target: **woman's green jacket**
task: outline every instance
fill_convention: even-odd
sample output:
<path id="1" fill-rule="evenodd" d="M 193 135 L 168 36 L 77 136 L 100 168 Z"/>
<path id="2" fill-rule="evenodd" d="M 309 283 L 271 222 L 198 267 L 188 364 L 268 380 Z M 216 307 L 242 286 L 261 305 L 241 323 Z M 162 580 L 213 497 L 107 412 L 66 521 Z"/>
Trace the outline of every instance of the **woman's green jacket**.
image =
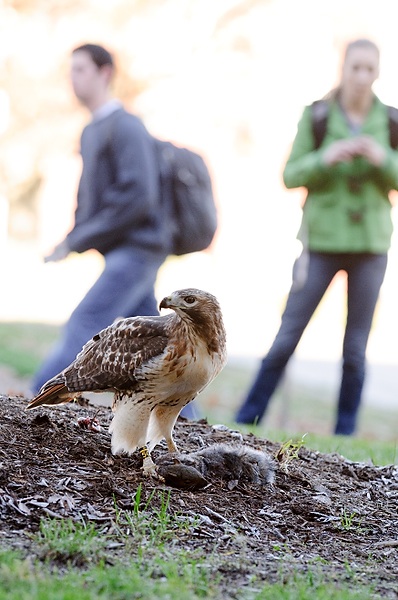
<path id="1" fill-rule="evenodd" d="M 303 187 L 307 189 L 307 195 L 303 210 L 303 217 L 298 237 L 310 250 L 335 253 L 359 252 L 384 253 L 389 249 L 393 227 L 391 217 L 391 203 L 389 199 L 389 191 L 398 189 L 398 151 L 391 148 L 389 142 L 388 109 L 376 96 L 372 107 L 358 135 L 371 135 L 386 151 L 386 158 L 380 167 L 373 166 L 364 157 L 355 157 L 351 161 L 330 166 L 324 165 L 323 156 L 326 148 L 334 141 L 352 136 L 345 115 L 336 101 L 331 102 L 328 115 L 326 133 L 320 148 L 314 150 L 314 139 L 312 126 L 312 111 L 310 106 L 306 107 L 301 118 L 291 152 L 283 172 L 284 184 L 289 188 Z"/>

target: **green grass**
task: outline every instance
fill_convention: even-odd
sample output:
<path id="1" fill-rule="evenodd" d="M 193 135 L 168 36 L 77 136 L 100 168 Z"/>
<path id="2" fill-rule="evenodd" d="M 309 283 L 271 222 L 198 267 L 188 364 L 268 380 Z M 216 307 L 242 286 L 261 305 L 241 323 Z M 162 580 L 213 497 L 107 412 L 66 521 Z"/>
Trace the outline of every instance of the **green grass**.
<path id="1" fill-rule="evenodd" d="M 41 520 L 39 531 L 34 537 L 35 544 L 40 550 L 39 556 L 46 561 L 54 563 L 81 566 L 91 562 L 101 556 L 107 545 L 107 537 L 103 535 L 99 535 L 94 523 L 90 523 L 75 522 L 69 519 L 59 520 L 55 519 Z"/>
<path id="2" fill-rule="evenodd" d="M 54 325 L 50 325 L 39 323 L 8 322 L 6 323 L 0 323 L 0 363 L 12 369 L 18 375 L 24 377 L 33 375 L 59 334 L 59 327 Z"/>
<path id="3" fill-rule="evenodd" d="M 322 436 L 313 434 L 309 434 L 306 438 L 306 446 L 324 453 L 332 453 L 336 452 L 348 459 L 357 462 L 363 462 L 378 465 L 398 464 L 398 450 L 397 445 L 398 441 L 366 440 L 361 438 L 342 436 Z"/>
<path id="4" fill-rule="evenodd" d="M 254 578 L 249 583 L 247 587 L 238 590 L 231 586 L 231 597 L 225 587 L 220 591 L 220 576 L 216 570 L 212 570 L 207 557 L 197 558 L 184 550 L 171 554 L 163 551 L 153 558 L 147 559 L 144 553 L 138 552 L 138 556 L 130 561 L 119 561 L 111 566 L 103 561 L 84 571 L 71 567 L 57 571 L 54 567 L 47 567 L 40 562 L 22 558 L 20 554 L 13 552 L 0 552 L 0 600 L 74 600 L 78 598 L 82 600 L 106 599 L 125 600 L 140 598 L 147 600 L 156 599 L 195 600 L 203 598 L 221 600 L 228 597 L 242 600 L 368 600 L 375 598 L 370 587 L 366 588 L 356 581 L 351 581 L 350 589 L 346 583 L 326 582 L 322 572 L 309 570 L 302 573 L 280 573 L 277 583 L 265 583 Z"/>
<path id="5" fill-rule="evenodd" d="M 345 589 L 340 585 L 327 583 L 316 574 L 310 571 L 308 573 L 295 575 L 288 581 L 284 581 L 274 584 L 266 584 L 262 590 L 255 596 L 253 600 L 370 600 L 376 598 L 370 589 L 366 589 L 362 586 L 358 586 L 358 589 Z"/>
<path id="6" fill-rule="evenodd" d="M 258 437 L 283 444 L 288 444 L 290 440 L 293 445 L 303 445 L 307 448 L 324 453 L 337 453 L 354 462 L 361 462 L 376 465 L 389 465 L 398 463 L 398 440 L 370 440 L 349 436 L 336 436 L 322 435 L 304 432 L 297 434 L 283 430 L 275 429 L 265 429 L 261 427 L 249 426 L 239 426 L 239 430 L 245 433 L 251 432 Z"/>
<path id="7" fill-rule="evenodd" d="M 170 514 L 169 509 L 171 490 L 166 491 L 162 490 L 153 490 L 150 495 L 147 501 L 142 505 L 142 485 L 139 483 L 134 499 L 133 511 L 119 511 L 115 502 L 116 520 L 115 525 L 119 533 L 123 536 L 127 537 L 132 536 L 143 545 L 154 545 L 159 546 L 170 540 L 175 539 L 176 534 L 184 532 L 189 532 L 190 528 L 195 525 L 197 519 L 189 518 L 176 514 Z"/>
<path id="8" fill-rule="evenodd" d="M 173 598 L 177 600 L 186 600 L 204 598 L 216 598 L 216 588 L 210 583 L 206 568 L 184 552 L 147 561 L 142 556 L 126 564 L 121 562 L 116 565 L 108 565 L 102 562 L 85 571 L 68 568 L 67 572 L 47 568 L 40 563 L 24 559 L 16 553 L 7 552 L 0 554 L 0 600 L 76 600 L 93 600 L 101 598 L 116 600 L 142 598 L 146 600 L 158 598 Z"/>
<path id="9" fill-rule="evenodd" d="M 133 510 L 128 511 L 118 510 L 112 528 L 108 524 L 101 527 L 91 522 L 74 521 L 70 519 L 45 519 L 41 521 L 38 532 L 31 536 L 35 550 L 34 560 L 24 559 L 21 554 L 9 551 L 0 552 L 0 600 L 39 599 L 82 599 L 109 598 L 116 599 L 145 598 L 175 598 L 179 600 L 217 597 L 218 576 L 209 569 L 208 557 L 200 550 L 198 556 L 175 545 L 179 533 L 188 534 L 191 527 L 196 526 L 196 520 L 173 515 L 169 513 L 170 490 L 154 490 L 147 500 L 143 501 L 141 485 L 134 496 Z"/>

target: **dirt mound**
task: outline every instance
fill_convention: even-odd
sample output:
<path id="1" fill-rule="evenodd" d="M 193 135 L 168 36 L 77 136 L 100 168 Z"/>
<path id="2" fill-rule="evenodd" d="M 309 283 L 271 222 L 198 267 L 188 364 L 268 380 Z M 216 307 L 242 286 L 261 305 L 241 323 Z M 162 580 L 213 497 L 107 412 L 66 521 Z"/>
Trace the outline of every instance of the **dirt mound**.
<path id="1" fill-rule="evenodd" d="M 209 471 L 206 483 L 197 490 L 169 488 L 160 482 L 142 476 L 140 456 L 111 456 L 110 437 L 107 430 L 112 417 L 109 409 L 72 404 L 26 412 L 26 399 L 0 396 L 0 509 L 2 546 L 19 548 L 34 554 L 30 533 L 37 531 L 41 519 L 48 517 L 69 518 L 111 525 L 116 519 L 116 511 L 133 510 L 137 488 L 141 484 L 143 502 L 156 487 L 172 489 L 168 510 L 196 517 L 189 534 L 177 542 L 191 548 L 200 547 L 229 557 L 220 569 L 228 568 L 230 585 L 241 584 L 254 574 L 271 581 L 281 567 L 304 570 L 315 561 L 342 578 L 349 565 L 363 582 L 374 584 L 376 590 L 385 597 L 396 598 L 396 574 L 398 570 L 398 466 L 379 467 L 349 461 L 337 454 L 322 454 L 300 446 L 278 444 L 249 435 L 242 435 L 223 426 L 211 426 L 206 421 L 190 422 L 180 418 L 176 425 L 175 439 L 182 453 L 195 453 L 220 443 L 267 453 L 275 458 L 276 470 L 273 483 L 260 484 L 223 471 Z M 153 453 L 155 462 L 167 462 L 167 449 L 160 444 Z"/>

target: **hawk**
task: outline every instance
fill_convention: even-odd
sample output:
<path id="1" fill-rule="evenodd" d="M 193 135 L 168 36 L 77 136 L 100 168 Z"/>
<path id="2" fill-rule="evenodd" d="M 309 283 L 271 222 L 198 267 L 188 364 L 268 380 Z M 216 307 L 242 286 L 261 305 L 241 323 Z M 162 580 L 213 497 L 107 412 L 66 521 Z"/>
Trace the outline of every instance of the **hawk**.
<path id="1" fill-rule="evenodd" d="M 74 361 L 60 373 L 43 385 L 37 396 L 30 401 L 26 408 L 31 409 L 43 405 L 55 405 L 69 402 L 82 393 L 114 391 L 113 409 L 114 416 L 110 425 L 112 453 L 124 452 L 131 453 L 138 448 L 143 458 L 143 469 L 145 474 L 156 474 L 156 468 L 150 454 L 157 443 L 164 437 L 170 452 L 177 452 L 172 433 L 174 425 L 181 409 L 198 395 L 221 371 L 226 361 L 226 335 L 220 306 L 216 298 L 209 293 L 198 289 L 190 288 L 175 291 L 160 302 L 159 309 L 171 309 L 175 311 L 161 316 L 140 316 L 122 319 L 102 330 L 86 343 Z"/>

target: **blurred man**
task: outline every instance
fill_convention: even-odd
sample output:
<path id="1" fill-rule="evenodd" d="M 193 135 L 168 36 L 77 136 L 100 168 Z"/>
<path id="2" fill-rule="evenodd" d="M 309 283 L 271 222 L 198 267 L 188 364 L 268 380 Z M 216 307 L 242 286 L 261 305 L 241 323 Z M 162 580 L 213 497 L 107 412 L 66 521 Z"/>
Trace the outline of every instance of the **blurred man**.
<path id="1" fill-rule="evenodd" d="M 110 88 L 114 72 L 113 58 L 107 50 L 98 45 L 86 44 L 72 51 L 71 66 L 71 80 L 74 92 L 82 104 L 90 111 L 92 119 L 83 131 L 81 138 L 81 151 L 83 167 L 78 191 L 74 227 L 45 260 L 60 261 L 71 253 L 95 249 L 103 255 L 105 262 L 103 272 L 71 315 L 63 329 L 61 339 L 34 377 L 32 390 L 35 394 L 43 384 L 71 363 L 84 344 L 95 334 L 119 317 L 158 314 L 154 290 L 157 273 L 166 256 L 158 207 L 159 197 L 159 176 L 151 138 L 141 121 L 125 110 L 120 102 L 111 96 Z M 70 280 L 61 292 L 67 294 L 67 287 L 75 284 Z"/>

